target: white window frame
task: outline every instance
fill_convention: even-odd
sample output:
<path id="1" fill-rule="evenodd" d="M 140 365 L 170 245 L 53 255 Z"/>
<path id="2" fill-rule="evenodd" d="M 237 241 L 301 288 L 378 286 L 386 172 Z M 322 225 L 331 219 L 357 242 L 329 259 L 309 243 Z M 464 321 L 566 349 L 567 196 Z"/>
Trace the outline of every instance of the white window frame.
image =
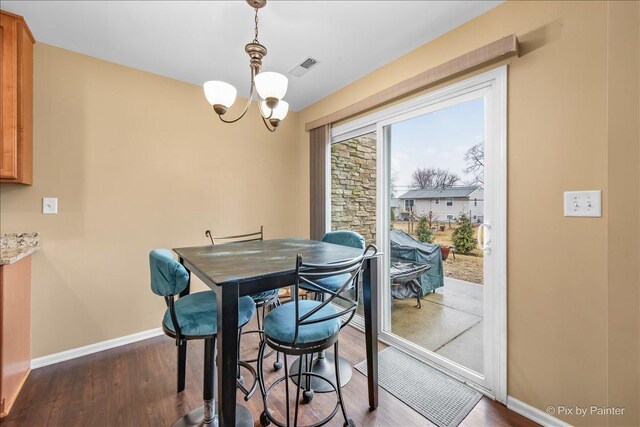
<path id="1" fill-rule="evenodd" d="M 491 173 L 496 176 L 486 178 L 494 180 L 493 207 L 485 202 L 485 210 L 492 209 L 498 225 L 493 226 L 494 234 L 492 238 L 499 250 L 493 253 L 499 260 L 499 267 L 490 273 L 495 284 L 491 295 L 484 295 L 492 301 L 493 309 L 491 313 L 485 313 L 485 321 L 491 325 L 484 330 L 492 334 L 491 338 L 497 345 L 493 359 L 495 363 L 484 374 L 485 378 L 490 376 L 491 390 L 471 384 L 482 392 L 506 404 L 507 400 L 507 327 L 506 236 L 506 221 L 507 167 L 506 163 L 507 141 L 507 66 L 504 65 L 491 70 L 375 112 L 335 127 L 331 129 L 331 142 L 337 142 L 376 131 L 377 145 L 377 180 L 378 218 L 377 235 L 379 250 L 383 260 L 387 260 L 388 236 L 383 232 L 389 223 L 389 214 L 383 206 L 383 200 L 389 197 L 389 189 L 383 184 L 387 179 L 388 171 L 384 170 L 385 156 L 389 155 L 383 145 L 383 122 L 402 115 L 408 118 L 412 115 L 419 115 L 431 105 L 441 103 L 449 98 L 457 97 L 455 103 L 459 103 L 461 97 L 484 89 L 490 95 L 491 101 L 485 103 L 485 111 L 495 119 L 490 123 L 486 123 L 486 129 L 497 142 L 496 152 L 492 159 L 486 159 L 492 162 Z M 331 225 L 330 185 L 331 173 L 330 148 L 328 144 L 327 167 L 327 230 Z M 461 373 L 465 368 L 462 367 L 446 371 L 451 375 L 465 381 Z M 379 311 L 387 303 L 385 294 L 379 297 Z M 378 264 L 380 276 L 385 270 L 384 261 Z M 488 337 L 485 332 L 485 344 Z"/>
<path id="2" fill-rule="evenodd" d="M 451 198 L 447 198 L 446 202 L 446 206 L 449 207 L 453 207 L 454 205 L 454 199 L 450 197 Z"/>

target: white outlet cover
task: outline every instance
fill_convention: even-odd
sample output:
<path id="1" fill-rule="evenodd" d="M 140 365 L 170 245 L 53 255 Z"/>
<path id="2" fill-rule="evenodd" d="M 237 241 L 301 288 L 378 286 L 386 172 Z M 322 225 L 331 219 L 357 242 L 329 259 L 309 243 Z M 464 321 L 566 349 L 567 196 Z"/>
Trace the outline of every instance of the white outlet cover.
<path id="1" fill-rule="evenodd" d="M 42 207 L 42 213 L 45 214 L 57 214 L 58 212 L 58 200 L 57 198 L 49 197 L 45 197 L 43 198 Z"/>
<path id="2" fill-rule="evenodd" d="M 595 190 L 593 191 L 568 191 L 564 193 L 564 216 L 569 217 L 602 217 L 601 200 L 601 190 Z"/>

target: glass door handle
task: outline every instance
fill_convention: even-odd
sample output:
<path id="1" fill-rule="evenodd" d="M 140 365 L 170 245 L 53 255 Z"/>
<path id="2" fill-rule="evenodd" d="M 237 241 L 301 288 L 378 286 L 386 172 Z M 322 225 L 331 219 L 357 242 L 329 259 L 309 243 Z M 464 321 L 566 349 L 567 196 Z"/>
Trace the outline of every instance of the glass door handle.
<path id="1" fill-rule="evenodd" d="M 490 245 L 491 241 L 491 231 L 490 233 L 491 227 L 489 223 L 483 223 L 479 225 L 477 233 L 477 240 L 480 247 L 483 252 L 490 253 L 491 249 Z M 484 229 L 482 243 L 480 238 L 482 229 Z"/>

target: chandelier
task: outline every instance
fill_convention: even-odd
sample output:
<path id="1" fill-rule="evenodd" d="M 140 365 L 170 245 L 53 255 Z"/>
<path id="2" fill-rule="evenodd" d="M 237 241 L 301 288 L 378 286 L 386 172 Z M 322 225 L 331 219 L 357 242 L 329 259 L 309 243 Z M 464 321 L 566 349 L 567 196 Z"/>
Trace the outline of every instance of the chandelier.
<path id="1" fill-rule="evenodd" d="M 247 103 L 242 113 L 234 119 L 227 119 L 223 117 L 236 99 L 237 91 L 233 85 L 222 81 L 207 81 L 203 86 L 206 99 L 211 105 L 222 122 L 233 123 L 241 119 L 247 112 L 251 104 L 255 92 L 257 92 L 260 115 L 263 122 L 270 132 L 274 132 L 288 113 L 289 105 L 282 99 L 287 91 L 288 79 L 284 75 L 273 72 L 261 72 L 262 60 L 267 53 L 267 48 L 258 42 L 258 10 L 266 5 L 267 0 L 245 0 L 255 11 L 255 38 L 244 47 L 250 58 L 250 92 Z"/>

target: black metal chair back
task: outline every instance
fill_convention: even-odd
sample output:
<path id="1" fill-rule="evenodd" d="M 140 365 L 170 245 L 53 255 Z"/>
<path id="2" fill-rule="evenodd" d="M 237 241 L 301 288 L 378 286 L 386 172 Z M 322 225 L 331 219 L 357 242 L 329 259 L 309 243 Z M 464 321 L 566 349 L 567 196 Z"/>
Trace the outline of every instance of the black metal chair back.
<path id="1" fill-rule="evenodd" d="M 293 344 L 296 343 L 300 327 L 338 318 L 347 317 L 342 323 L 341 328 L 350 322 L 355 314 L 359 298 L 358 286 L 355 286 L 361 271 L 366 256 L 374 256 L 377 252 L 377 248 L 373 245 L 368 245 L 360 256 L 344 261 L 327 264 L 317 264 L 303 263 L 301 255 L 297 255 L 295 290 L 294 297 L 296 326 Z M 304 283 L 328 295 L 318 306 L 303 315 L 299 313 L 299 299 L 298 295 L 300 283 Z M 317 281 L 336 276 L 345 276 L 344 283 L 337 289 L 331 290 L 324 287 Z M 333 314 L 320 317 L 310 318 L 329 304 L 342 300 L 345 305 L 335 305 L 340 308 Z M 353 297 L 347 296 L 347 292 L 354 289 Z"/>
<path id="2" fill-rule="evenodd" d="M 260 230 L 255 232 L 244 234 L 231 236 L 217 237 L 213 236 L 210 230 L 205 230 L 205 236 L 210 238 L 212 246 L 216 244 L 216 240 L 220 243 L 238 243 L 242 242 L 259 241 L 264 240 L 263 226 L 260 226 Z M 221 242 L 220 241 L 225 241 Z"/>

